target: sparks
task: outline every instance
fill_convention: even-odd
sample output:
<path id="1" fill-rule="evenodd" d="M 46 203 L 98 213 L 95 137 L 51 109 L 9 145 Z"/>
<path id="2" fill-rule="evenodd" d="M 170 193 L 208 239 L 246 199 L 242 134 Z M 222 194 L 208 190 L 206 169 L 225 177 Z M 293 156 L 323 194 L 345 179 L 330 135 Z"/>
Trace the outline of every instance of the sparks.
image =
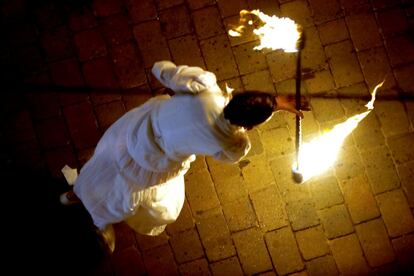
<path id="1" fill-rule="evenodd" d="M 319 137 L 307 143 L 303 144 L 300 150 L 299 155 L 300 172 L 303 176 L 303 180 L 304 182 L 315 176 L 325 172 L 336 160 L 342 144 L 347 137 L 369 113 L 373 110 L 374 106 L 373 106 L 377 90 L 379 88 L 383 85 L 384 81 L 375 87 L 371 95 L 371 100 L 365 105 L 368 109 L 368 111 L 352 116 L 345 121 L 334 126 L 333 129 Z M 294 164 L 292 168 L 296 168 L 296 164 Z"/>
<path id="2" fill-rule="evenodd" d="M 300 38 L 301 33 L 299 30 L 299 25 L 289 18 L 285 17 L 278 17 L 274 15 L 270 16 L 265 14 L 259 10 L 251 10 L 253 11 L 242 10 L 240 13 L 240 25 L 228 32 L 230 36 L 241 36 L 246 29 L 247 25 L 254 26 L 253 33 L 260 37 L 260 45 L 253 48 L 256 50 L 260 50 L 267 48 L 274 50 L 281 49 L 287 52 L 297 52 L 297 44 Z"/>

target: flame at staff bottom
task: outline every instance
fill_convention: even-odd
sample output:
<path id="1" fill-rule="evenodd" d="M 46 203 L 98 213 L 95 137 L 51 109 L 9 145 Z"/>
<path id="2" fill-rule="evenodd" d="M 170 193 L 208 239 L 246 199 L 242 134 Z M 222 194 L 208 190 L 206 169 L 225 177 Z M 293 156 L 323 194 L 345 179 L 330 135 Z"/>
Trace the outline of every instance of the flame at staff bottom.
<path id="1" fill-rule="evenodd" d="M 299 153 L 299 173 L 301 173 L 303 178 L 303 183 L 311 178 L 324 172 L 336 161 L 338 153 L 344 141 L 348 136 L 371 111 L 375 107 L 373 106 L 377 89 L 381 87 L 384 82 L 382 82 L 374 88 L 371 99 L 365 106 L 369 109 L 362 113 L 352 116 L 345 121 L 334 126 L 333 129 L 319 137 L 307 143 L 302 144 Z M 296 162 L 294 163 L 293 168 L 297 167 Z"/>

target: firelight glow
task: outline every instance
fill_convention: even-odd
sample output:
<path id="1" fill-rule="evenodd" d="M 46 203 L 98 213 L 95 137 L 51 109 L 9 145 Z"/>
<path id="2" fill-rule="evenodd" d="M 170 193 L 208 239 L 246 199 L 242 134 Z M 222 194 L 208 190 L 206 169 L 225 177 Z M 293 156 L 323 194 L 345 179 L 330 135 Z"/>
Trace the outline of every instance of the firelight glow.
<path id="1" fill-rule="evenodd" d="M 228 32 L 230 36 L 240 36 L 246 27 L 246 24 L 251 26 L 254 25 L 254 21 L 248 18 L 255 16 L 261 21 L 258 27 L 253 29 L 253 33 L 260 37 L 260 45 L 253 48 L 256 50 L 260 50 L 267 48 L 274 50 L 281 49 L 287 52 L 297 52 L 297 43 L 300 37 L 300 32 L 298 29 L 299 26 L 292 20 L 286 17 L 278 17 L 274 15 L 271 16 L 267 15 L 259 10 L 251 10 L 253 11 L 242 10 L 240 13 L 240 21 L 241 25 L 233 29 Z"/>
<path id="2" fill-rule="evenodd" d="M 371 111 L 375 107 L 373 106 L 375 99 L 377 89 L 381 87 L 384 82 L 380 82 L 374 89 L 371 95 L 371 100 L 365 105 L 368 110 L 362 113 L 354 115 L 345 121 L 334 126 L 333 129 L 319 137 L 307 143 L 302 144 L 299 154 L 299 164 L 300 172 L 303 176 L 303 183 L 311 178 L 324 172 L 336 161 L 338 153 L 345 139 Z M 297 168 L 296 161 L 292 168 Z"/>

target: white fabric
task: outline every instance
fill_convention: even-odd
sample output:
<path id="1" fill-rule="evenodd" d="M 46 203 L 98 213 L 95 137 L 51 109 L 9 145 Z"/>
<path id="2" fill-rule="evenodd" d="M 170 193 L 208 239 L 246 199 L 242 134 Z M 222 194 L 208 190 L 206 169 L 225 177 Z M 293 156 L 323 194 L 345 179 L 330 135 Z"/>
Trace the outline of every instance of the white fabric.
<path id="1" fill-rule="evenodd" d="M 96 226 L 103 229 L 106 225 L 124 220 L 137 232 L 149 235 L 156 235 L 162 232 L 167 224 L 175 221 L 181 210 L 184 199 L 184 176 L 196 155 L 207 155 L 229 162 L 236 162 L 246 155 L 251 145 L 244 129 L 230 125 L 224 118 L 222 112 L 227 100 L 217 85 L 215 75 L 198 67 L 176 66 L 172 62 L 164 61 L 155 64 L 152 72 L 165 86 L 175 91 L 177 95 L 170 97 L 166 95 L 154 97 L 141 106 L 128 112 L 113 124 L 105 133 L 99 142 L 92 157 L 81 170 L 74 187 L 74 192 L 80 198 L 91 215 Z"/>

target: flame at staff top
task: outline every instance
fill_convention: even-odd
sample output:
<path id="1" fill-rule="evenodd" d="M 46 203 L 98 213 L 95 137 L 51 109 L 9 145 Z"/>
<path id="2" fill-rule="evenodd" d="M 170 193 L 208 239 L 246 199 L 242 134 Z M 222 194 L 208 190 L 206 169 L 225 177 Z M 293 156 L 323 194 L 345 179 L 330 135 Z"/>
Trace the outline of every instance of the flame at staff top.
<path id="1" fill-rule="evenodd" d="M 368 109 L 368 111 L 352 116 L 345 121 L 336 125 L 333 129 L 319 137 L 309 142 L 302 145 L 299 154 L 300 173 L 302 174 L 304 182 L 315 176 L 324 172 L 335 162 L 341 146 L 346 138 L 371 111 L 374 107 L 375 96 L 378 88 L 379 88 L 383 85 L 384 81 L 375 87 L 371 95 L 371 100 L 365 105 Z M 296 168 L 296 164 L 294 164 L 292 168 Z"/>
<path id="2" fill-rule="evenodd" d="M 253 33 L 260 37 L 260 45 L 253 48 L 256 50 L 261 50 L 264 48 L 269 48 L 274 50 L 281 49 L 287 52 L 297 52 L 297 44 L 301 36 L 300 27 L 294 21 L 289 18 L 285 17 L 280 18 L 274 15 L 270 17 L 259 10 L 248 11 L 243 9 L 240 13 L 240 21 L 241 25 L 233 29 L 228 32 L 230 36 L 241 36 L 248 24 L 249 25 L 254 27 Z"/>

